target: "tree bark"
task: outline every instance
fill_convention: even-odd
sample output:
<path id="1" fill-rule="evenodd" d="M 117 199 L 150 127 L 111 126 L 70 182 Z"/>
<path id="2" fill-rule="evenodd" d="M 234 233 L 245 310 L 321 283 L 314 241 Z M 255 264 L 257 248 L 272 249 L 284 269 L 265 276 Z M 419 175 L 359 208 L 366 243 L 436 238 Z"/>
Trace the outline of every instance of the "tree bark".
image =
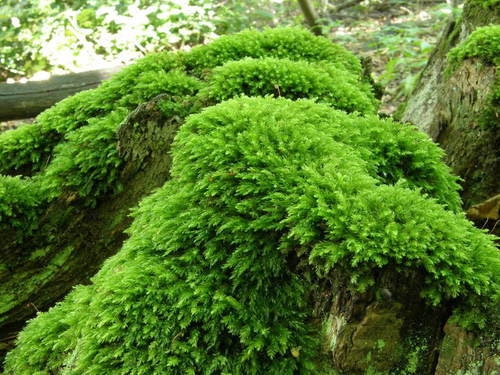
<path id="1" fill-rule="evenodd" d="M 487 228 L 493 233 L 498 233 L 498 199 L 500 191 L 500 156 L 498 150 L 500 135 L 496 126 L 488 127 L 481 126 L 478 122 L 482 115 L 492 104 L 489 97 L 498 75 L 498 66 L 484 64 L 475 59 L 466 59 L 452 74 L 446 74 L 447 62 L 447 53 L 462 42 L 478 27 L 500 22 L 500 8 L 486 7 L 479 1 L 466 1 L 461 19 L 451 21 L 443 33 L 406 105 L 402 117 L 403 121 L 412 123 L 425 132 L 445 150 L 445 161 L 462 180 L 462 198 L 469 217 L 480 227 Z M 488 335 L 469 332 L 449 320 L 444 327 L 442 343 L 438 346 L 439 356 L 434 375 L 462 373 L 495 374 L 500 371 L 497 359 L 498 327 L 490 327 Z"/>
<path id="2" fill-rule="evenodd" d="M 465 209 L 490 198 L 500 193 L 500 157 L 498 150 L 500 135 L 495 126 L 488 128 L 481 127 L 478 121 L 485 110 L 491 106 L 489 95 L 495 83 L 497 67 L 480 63 L 476 60 L 466 60 L 450 75 L 445 73 L 447 65 L 447 54 L 450 50 L 468 37 L 477 27 L 500 23 L 500 9 L 486 8 L 480 1 L 470 1 L 465 4 L 462 17 L 458 20 L 454 20 L 447 26 L 420 77 L 415 89 L 408 100 L 402 116 L 402 121 L 412 123 L 425 132 L 446 151 L 445 161 L 455 173 L 462 178 L 462 197 Z"/>
<path id="3" fill-rule="evenodd" d="M 331 281 L 331 295 L 326 295 L 323 288 L 319 288 L 323 292 L 314 299 L 324 303 L 319 305 L 318 315 L 326 318 L 325 326 L 326 338 L 325 348 L 332 353 L 334 367 L 349 375 L 365 375 L 367 367 L 378 374 L 387 374 L 397 368 L 403 373 L 413 373 L 421 375 L 433 375 L 438 361 L 438 347 L 443 335 L 442 328 L 449 315 L 449 308 L 445 305 L 434 307 L 424 302 L 420 295 L 424 281 L 422 275 L 417 272 L 402 274 L 388 268 L 378 275 L 376 283 L 378 289 L 363 293 L 353 291 L 348 288 L 350 275 L 337 272 Z M 406 372 L 410 367 L 414 367 L 412 372 Z"/>
<path id="4" fill-rule="evenodd" d="M 74 73 L 52 77 L 45 81 L 34 81 L 26 83 L 16 83 L 12 84 L 0 83 L 0 121 L 29 118 L 34 117 L 44 110 L 61 100 L 80 91 L 94 88 L 102 81 L 110 77 L 123 68 L 121 67 L 117 67 L 77 73 Z"/>
<path id="5" fill-rule="evenodd" d="M 318 17 L 313 5 L 310 0 L 298 0 L 301 10 L 305 18 L 306 22 L 310 28 L 313 33 L 317 35 L 322 35 L 321 27 L 318 22 Z"/>

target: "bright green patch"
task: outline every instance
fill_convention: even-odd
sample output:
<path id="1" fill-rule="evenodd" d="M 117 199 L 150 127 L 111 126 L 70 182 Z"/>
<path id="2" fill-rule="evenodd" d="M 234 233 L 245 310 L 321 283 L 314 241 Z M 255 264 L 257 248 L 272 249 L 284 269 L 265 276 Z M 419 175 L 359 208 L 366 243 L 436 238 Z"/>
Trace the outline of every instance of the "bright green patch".
<path id="1" fill-rule="evenodd" d="M 116 131 L 131 110 L 160 94 L 169 98 L 163 101 L 162 108 L 167 116 L 182 119 L 208 104 L 206 99 L 218 101 L 243 94 L 264 95 L 269 93 L 270 80 L 274 80 L 272 89 L 278 91 L 280 96 L 295 98 L 317 98 L 338 108 L 365 113 L 374 112 L 376 104 L 370 89 L 360 76 L 360 65 L 357 58 L 341 47 L 299 28 L 269 29 L 264 33 L 249 31 L 226 37 L 209 45 L 199 47 L 188 53 L 163 53 L 149 56 L 128 67 L 96 89 L 79 93 L 62 101 L 39 115 L 34 124 L 0 134 L 0 173 L 35 176 L 45 190 L 50 190 L 50 200 L 62 193 L 74 194 L 91 207 L 103 196 L 121 191 L 119 178 L 122 161 L 118 153 Z M 247 60 L 217 69 L 207 77 L 205 73 L 217 64 L 245 56 L 272 56 L 286 59 Z M 323 64 L 309 65 L 305 62 L 293 62 L 287 59 L 326 60 Z M 242 68 L 246 68 L 247 74 L 236 78 Z M 265 77 L 268 81 L 257 82 L 258 77 Z M 203 95 L 196 95 L 205 86 Z M 231 81 L 233 86 L 225 87 Z M 289 68 L 296 72 L 287 72 Z"/>
<path id="2" fill-rule="evenodd" d="M 129 232 L 131 236 L 119 253 L 107 261 L 90 286 L 78 288 L 60 304 L 31 322 L 20 336 L 17 348 L 7 356 L 7 373 L 29 373 L 57 371 L 70 374 L 89 373 L 252 374 L 323 374 L 323 359 L 320 355 L 321 330 L 313 318 L 313 302 L 309 297 L 318 280 L 339 271 L 351 276 L 352 287 L 362 291 L 374 284 L 374 271 L 388 267 L 403 272 L 416 269 L 426 277 L 422 296 L 433 305 L 450 299 L 476 297 L 487 303 L 498 293 L 498 253 L 492 241 L 459 214 L 455 214 L 421 193 L 417 181 L 425 181 L 428 171 L 421 168 L 421 176 L 396 181 L 384 180 L 386 167 L 395 172 L 398 148 L 384 147 L 372 153 L 368 139 L 373 129 L 364 125 L 377 121 L 347 114 L 307 100 L 293 101 L 280 98 L 240 98 L 221 103 L 189 118 L 176 136 L 171 180 L 140 204 Z M 377 120 L 387 137 L 401 145 L 412 144 L 413 132 L 401 133 L 401 125 Z M 399 149 L 409 162 L 411 150 Z M 387 343 L 376 343 L 377 350 L 386 350 Z M 401 176 L 409 171 L 401 165 Z M 416 163 L 415 170 L 426 164 Z"/>
<path id="3" fill-rule="evenodd" d="M 282 58 L 293 60 L 316 61 L 324 61 L 355 74 L 361 74 L 362 69 L 359 61 L 355 56 L 340 45 L 334 44 L 325 38 L 318 38 L 303 28 L 278 28 L 276 29 L 268 29 L 263 32 L 252 30 L 247 30 L 231 36 L 224 36 L 207 45 L 196 47 L 184 56 L 183 60 L 188 70 L 199 76 L 205 71 L 233 60 L 239 60 L 246 57 L 259 58 L 265 57 Z"/>
<path id="4" fill-rule="evenodd" d="M 267 96 L 284 97 L 292 99 L 309 98 L 317 98 L 318 102 L 329 103 L 332 107 L 350 112 L 374 113 L 376 109 L 374 105 L 375 100 L 371 91 L 364 86 L 356 75 L 328 64 L 310 63 L 303 61 L 293 61 L 286 59 L 267 58 L 257 59 L 248 58 L 240 60 L 229 62 L 218 68 L 215 68 L 209 80 L 207 88 L 201 91 L 201 95 L 205 95 L 216 103 L 242 94 L 248 96 Z"/>
<path id="5" fill-rule="evenodd" d="M 489 64 L 496 65 L 500 65 L 500 25 L 491 25 L 478 28 L 463 42 L 458 46 L 452 49 L 448 54 L 448 58 L 449 70 L 455 70 L 463 60 L 473 58 L 478 58 L 483 62 Z"/>

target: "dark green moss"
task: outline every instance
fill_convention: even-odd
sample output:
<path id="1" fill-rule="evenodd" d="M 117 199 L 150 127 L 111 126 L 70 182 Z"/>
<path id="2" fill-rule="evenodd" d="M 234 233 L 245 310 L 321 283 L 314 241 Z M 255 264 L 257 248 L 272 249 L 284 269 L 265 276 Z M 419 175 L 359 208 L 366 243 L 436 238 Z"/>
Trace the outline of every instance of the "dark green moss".
<path id="1" fill-rule="evenodd" d="M 492 8 L 497 5 L 500 4 L 500 0 L 469 0 L 468 2 L 472 4 L 476 4 L 480 5 L 485 8 Z"/>
<path id="2" fill-rule="evenodd" d="M 28 178 L 24 179 L 19 176 L 12 177 L 0 175 L 0 231 L 4 233 L 3 240 L 6 241 L 8 237 L 13 236 L 16 242 L 20 242 L 24 236 L 31 234 L 38 226 L 38 216 L 42 207 L 50 197 L 53 194 L 40 184 L 40 180 Z"/>

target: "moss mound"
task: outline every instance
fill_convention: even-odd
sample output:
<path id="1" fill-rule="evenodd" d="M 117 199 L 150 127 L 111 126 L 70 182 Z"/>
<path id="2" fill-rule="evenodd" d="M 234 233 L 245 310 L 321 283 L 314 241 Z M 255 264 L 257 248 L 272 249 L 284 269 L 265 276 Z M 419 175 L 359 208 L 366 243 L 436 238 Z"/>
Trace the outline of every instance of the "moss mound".
<path id="1" fill-rule="evenodd" d="M 311 63 L 304 61 L 292 61 L 287 59 L 267 58 L 256 59 L 246 58 L 241 60 L 228 62 L 222 66 L 214 69 L 207 86 L 200 94 L 215 102 L 220 102 L 242 94 L 249 96 L 268 96 L 283 97 L 292 99 L 309 98 L 316 98 L 321 102 L 328 103 L 333 107 L 350 112 L 375 113 L 375 104 L 369 87 L 361 85 L 357 76 L 344 70 L 323 64 Z"/>
<path id="2" fill-rule="evenodd" d="M 349 108 L 365 113 L 375 111 L 376 105 L 370 88 L 362 75 L 358 59 L 343 48 L 323 38 L 317 38 L 303 29 L 271 29 L 264 32 L 250 31 L 226 37 L 213 44 L 201 47 L 187 53 L 162 53 L 149 56 L 128 67 L 96 89 L 80 93 L 63 101 L 39 115 L 34 124 L 0 134 L 0 192 L 5 192 L 0 199 L 0 255 L 0 293 L 6 296 L 0 305 L 0 332 L 10 337 L 12 323 L 19 324 L 34 311 L 29 303 L 35 300 L 38 309 L 46 309 L 71 288 L 73 283 L 84 281 L 108 255 L 117 251 L 124 237 L 123 228 L 129 222 L 125 214 L 141 195 L 162 184 L 161 177 L 168 178 L 168 160 L 154 165 L 162 171 L 145 170 L 149 177 L 156 174 L 153 187 L 139 181 L 126 168 L 132 164 L 135 150 L 124 150 L 122 155 L 117 148 L 118 138 L 134 149 L 134 142 L 121 137 L 155 134 L 166 142 L 166 154 L 171 140 L 166 127 L 173 129 L 182 124 L 187 116 L 222 99 L 205 96 L 208 87 L 216 87 L 213 70 L 222 64 L 245 57 L 264 58 L 285 59 L 282 64 L 322 61 L 324 68 L 320 74 L 332 76 L 330 89 L 337 94 L 336 98 L 329 96 L 326 102 L 337 108 Z M 133 124 L 136 107 L 155 101 L 155 112 L 168 124 L 156 133 L 149 122 Z M 321 90 L 314 86 L 293 89 L 293 98 L 319 96 L 327 89 L 322 83 Z M 243 85 L 241 91 L 232 90 L 230 95 L 237 96 L 245 93 Z M 253 69 L 264 71 L 258 63 Z M 127 136 L 118 131 L 127 128 Z M 281 96 L 292 97 L 288 92 Z M 85 262 L 93 263 L 86 268 Z M 351 99 L 358 102 L 349 104 Z"/>
<path id="3" fill-rule="evenodd" d="M 359 60 L 343 47 L 332 43 L 324 38 L 319 38 L 302 28 L 278 28 L 276 29 L 269 29 L 261 33 L 250 30 L 229 36 L 224 36 L 207 45 L 194 48 L 190 52 L 183 56 L 184 63 L 188 70 L 198 76 L 212 68 L 222 65 L 228 61 L 239 60 L 246 57 L 259 58 L 265 57 L 284 58 L 292 60 L 317 61 L 323 61 L 331 63 L 340 68 L 361 76 L 362 69 Z"/>
<path id="4" fill-rule="evenodd" d="M 494 303 L 498 293 L 499 255 L 491 240 L 462 217 L 448 210 L 435 199 L 454 205 L 430 191 L 422 195 L 428 176 L 432 182 L 439 163 L 435 156 L 437 147 L 413 131 L 405 133 L 401 124 L 347 114 L 307 100 L 293 101 L 281 98 L 238 98 L 216 105 L 188 118 L 175 139 L 172 179 L 137 208 L 129 239 L 119 253 L 107 261 L 90 286 L 76 288 L 62 303 L 31 321 L 19 337 L 18 347 L 7 356 L 6 374 L 60 373 L 65 374 L 137 374 L 152 373 L 189 374 L 294 374 L 328 373 L 323 366 L 329 356 L 321 354 L 320 326 L 311 295 L 332 273 L 343 272 L 350 276 L 352 289 L 365 290 L 372 287 L 376 271 L 391 267 L 400 271 L 417 270 L 426 276 L 422 295 L 433 305 L 455 298 L 481 298 L 482 303 Z M 389 142 L 377 149 L 370 148 L 376 129 Z M 414 152 L 409 145 L 420 145 Z"/>
<path id="5" fill-rule="evenodd" d="M 339 67 L 348 76 L 354 76 L 359 86 L 365 86 L 363 91 L 372 99 L 373 95 L 363 82 L 360 61 L 343 47 L 333 44 L 325 38 L 317 37 L 305 30 L 298 28 L 268 29 L 266 32 L 246 31 L 233 35 L 223 37 L 208 45 L 198 47 L 187 53 L 162 53 L 148 56 L 122 71 L 96 89 L 85 91 L 66 99 L 39 115 L 34 125 L 25 127 L 0 134 L 0 173 L 29 175 L 40 172 L 52 160 L 54 147 L 65 139 L 67 133 L 87 125 L 89 120 L 104 118 L 112 112 L 122 109 L 129 111 L 141 103 L 161 94 L 166 93 L 181 99 L 194 96 L 203 83 L 198 80 L 212 69 L 229 61 L 237 60 L 247 57 L 271 57 L 295 60 L 316 61 L 324 61 Z M 306 92 L 303 97 L 308 97 Z"/>
<path id="6" fill-rule="evenodd" d="M 442 151 L 413 128 L 374 116 L 377 104 L 356 57 L 341 47 L 301 29 L 276 29 L 263 32 L 246 31 L 182 53 L 148 56 L 95 89 L 75 95 L 41 114 L 35 124 L 0 134 L 0 208 L 0 231 L 9 238 L 7 249 L 15 249 L 14 264 L 0 264 L 0 270 L 14 268 L 27 259 L 35 263 L 39 257 L 51 258 L 49 265 L 22 287 L 34 289 L 39 279 L 44 282 L 78 252 L 78 246 L 66 243 L 61 249 L 54 236 L 73 209 L 66 209 L 77 200 L 76 212 L 88 210 L 121 192 L 122 157 L 117 150 L 117 131 L 137 105 L 154 98 L 164 117 L 183 124 L 174 144 L 172 179 L 137 208 L 129 239 L 118 254 L 108 260 L 89 286 L 75 288 L 63 301 L 28 324 L 6 361 L 6 374 L 66 374 L 223 373 L 308 374 L 327 373 L 329 356 L 321 351 L 321 317 L 315 315 L 312 292 L 335 272 L 349 275 L 352 288 L 360 291 L 372 289 L 378 270 L 421 271 L 426 282 L 420 294 L 432 305 L 460 301 L 463 309 L 456 312 L 471 324 L 486 324 L 484 312 L 471 307 L 471 302 L 487 307 L 495 303 L 498 292 L 498 254 L 491 241 L 462 218 L 456 180 L 442 162 Z M 2 304 L 2 313 L 16 304 L 13 297 Z M 39 228 L 39 217 L 45 216 L 44 229 Z M 43 209 L 57 199 L 49 214 Z M 51 214 L 64 214 L 47 222 Z"/>

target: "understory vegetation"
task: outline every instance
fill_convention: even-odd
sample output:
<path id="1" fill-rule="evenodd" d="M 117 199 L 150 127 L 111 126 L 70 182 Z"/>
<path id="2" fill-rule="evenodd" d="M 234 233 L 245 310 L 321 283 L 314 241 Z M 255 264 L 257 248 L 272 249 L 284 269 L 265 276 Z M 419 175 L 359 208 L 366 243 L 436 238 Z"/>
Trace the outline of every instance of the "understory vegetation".
<path id="1" fill-rule="evenodd" d="M 134 210 L 128 239 L 118 253 L 107 260 L 90 285 L 76 287 L 64 300 L 28 323 L 6 360 L 6 374 L 298 374 L 330 374 L 329 355 L 322 350 L 321 317 L 315 315 L 313 292 L 325 280 L 337 274 L 347 275 L 350 289 L 361 292 L 374 288 L 377 272 L 388 269 L 402 275 L 414 271 L 423 274 L 422 303 L 450 306 L 458 323 L 472 330 L 490 325 L 498 298 L 499 254 L 491 238 L 464 218 L 460 205 L 457 180 L 442 161 L 443 151 L 411 126 L 377 117 L 378 103 L 359 59 L 342 47 L 297 27 L 241 32 L 189 50 L 149 55 L 93 90 L 72 96 L 41 114 L 35 123 L 0 134 L 0 193 L 0 229 L 10 227 L 20 244 L 37 226 L 38 213 L 52 200 L 70 196 L 91 208 L 122 190 L 120 179 L 122 160 L 116 146 L 119 127 L 136 106 L 163 94 L 161 109 L 167 118 L 177 117 L 183 123 L 173 142 L 171 178 Z"/>

